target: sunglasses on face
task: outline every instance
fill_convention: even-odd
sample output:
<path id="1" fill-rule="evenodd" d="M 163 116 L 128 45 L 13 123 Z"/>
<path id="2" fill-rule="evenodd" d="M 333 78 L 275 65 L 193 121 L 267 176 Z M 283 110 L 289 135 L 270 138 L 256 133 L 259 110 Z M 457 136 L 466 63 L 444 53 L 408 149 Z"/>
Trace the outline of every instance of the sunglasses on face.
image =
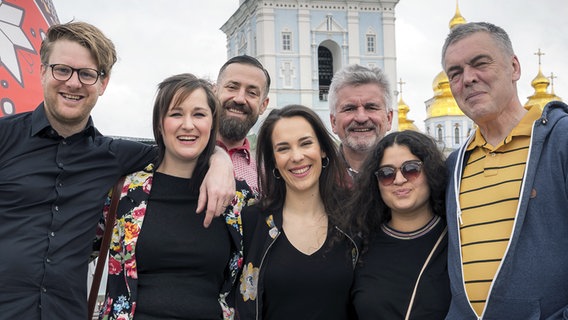
<path id="1" fill-rule="evenodd" d="M 405 162 L 398 168 L 391 166 L 384 166 L 379 168 L 375 173 L 375 175 L 380 183 L 384 186 L 388 186 L 394 183 L 396 176 L 397 171 L 400 171 L 404 178 L 408 181 L 414 181 L 420 175 L 423 164 L 420 160 L 410 160 Z"/>

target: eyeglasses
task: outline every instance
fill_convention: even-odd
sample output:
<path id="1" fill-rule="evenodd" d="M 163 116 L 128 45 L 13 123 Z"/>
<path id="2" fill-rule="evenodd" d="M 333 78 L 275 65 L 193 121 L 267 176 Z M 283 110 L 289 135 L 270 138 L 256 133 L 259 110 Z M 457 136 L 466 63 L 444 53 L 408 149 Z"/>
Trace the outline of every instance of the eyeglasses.
<path id="1" fill-rule="evenodd" d="M 423 164 L 420 160 L 410 160 L 403 163 L 400 168 L 396 168 L 392 166 L 384 166 L 379 168 L 375 173 L 375 175 L 380 183 L 384 186 L 388 186 L 394 183 L 398 169 L 407 181 L 413 181 L 418 178 L 421 172 Z"/>
<path id="2" fill-rule="evenodd" d="M 79 81 L 84 85 L 91 85 L 95 84 L 100 76 L 104 76 L 106 74 L 102 71 L 100 71 L 90 68 L 82 68 L 76 69 L 64 64 L 50 64 L 46 66 L 51 68 L 53 78 L 59 81 L 68 81 L 72 76 L 75 71 L 78 75 Z"/>

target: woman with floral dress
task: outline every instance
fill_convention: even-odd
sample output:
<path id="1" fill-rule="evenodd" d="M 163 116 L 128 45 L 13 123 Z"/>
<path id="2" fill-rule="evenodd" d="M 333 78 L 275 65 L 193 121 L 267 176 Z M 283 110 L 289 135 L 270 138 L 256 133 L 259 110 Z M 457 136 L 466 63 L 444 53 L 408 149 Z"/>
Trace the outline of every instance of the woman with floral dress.
<path id="1" fill-rule="evenodd" d="M 203 227 L 203 215 L 196 215 L 199 186 L 205 175 L 210 157 L 215 147 L 217 125 L 218 103 L 209 83 L 190 74 L 180 74 L 166 79 L 160 83 L 153 111 L 153 126 L 155 139 L 159 149 L 158 159 L 144 170 L 127 176 L 121 194 L 109 252 L 109 265 L 106 299 L 100 315 L 100 319 L 232 319 L 234 310 L 227 305 L 226 297 L 235 283 L 242 257 L 240 211 L 254 196 L 244 182 L 237 182 L 236 196 L 221 219 L 214 219 L 208 228 Z"/>

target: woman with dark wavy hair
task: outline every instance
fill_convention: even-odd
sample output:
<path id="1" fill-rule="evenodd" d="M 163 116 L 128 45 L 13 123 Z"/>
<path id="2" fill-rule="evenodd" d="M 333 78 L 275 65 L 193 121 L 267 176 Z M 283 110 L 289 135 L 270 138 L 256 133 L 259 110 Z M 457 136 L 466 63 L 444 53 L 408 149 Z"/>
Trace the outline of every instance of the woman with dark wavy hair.
<path id="1" fill-rule="evenodd" d="M 291 105 L 272 111 L 262 124 L 257 141 L 257 158 L 260 192 L 260 202 L 242 212 L 245 261 L 237 301 L 237 311 L 240 319 L 348 319 L 349 294 L 358 253 L 355 242 L 338 225 L 340 215 L 344 214 L 342 198 L 346 196 L 347 171 L 338 154 L 335 143 L 317 114 L 309 108 L 299 105 Z"/>
<path id="2" fill-rule="evenodd" d="M 362 256 L 355 272 L 352 298 L 358 319 L 443 319 L 447 313 L 451 296 L 447 270 L 447 242 L 445 214 L 445 190 L 447 182 L 446 166 L 443 155 L 429 136 L 413 131 L 403 131 L 389 134 L 376 145 L 366 160 L 354 188 L 355 192 L 349 206 L 354 229 L 363 236 Z"/>

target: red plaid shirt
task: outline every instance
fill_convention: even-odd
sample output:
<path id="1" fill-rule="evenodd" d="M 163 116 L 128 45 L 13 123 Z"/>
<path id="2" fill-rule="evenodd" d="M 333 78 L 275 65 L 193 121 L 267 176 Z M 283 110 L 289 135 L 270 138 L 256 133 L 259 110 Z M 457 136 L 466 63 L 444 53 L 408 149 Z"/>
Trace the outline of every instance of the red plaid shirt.
<path id="1" fill-rule="evenodd" d="M 243 145 L 229 150 L 221 140 L 217 140 L 217 145 L 224 149 L 229 155 L 233 163 L 235 179 L 239 180 L 244 180 L 249 186 L 256 195 L 258 194 L 258 186 L 256 162 L 250 151 L 250 145 L 249 140 L 245 138 Z"/>

